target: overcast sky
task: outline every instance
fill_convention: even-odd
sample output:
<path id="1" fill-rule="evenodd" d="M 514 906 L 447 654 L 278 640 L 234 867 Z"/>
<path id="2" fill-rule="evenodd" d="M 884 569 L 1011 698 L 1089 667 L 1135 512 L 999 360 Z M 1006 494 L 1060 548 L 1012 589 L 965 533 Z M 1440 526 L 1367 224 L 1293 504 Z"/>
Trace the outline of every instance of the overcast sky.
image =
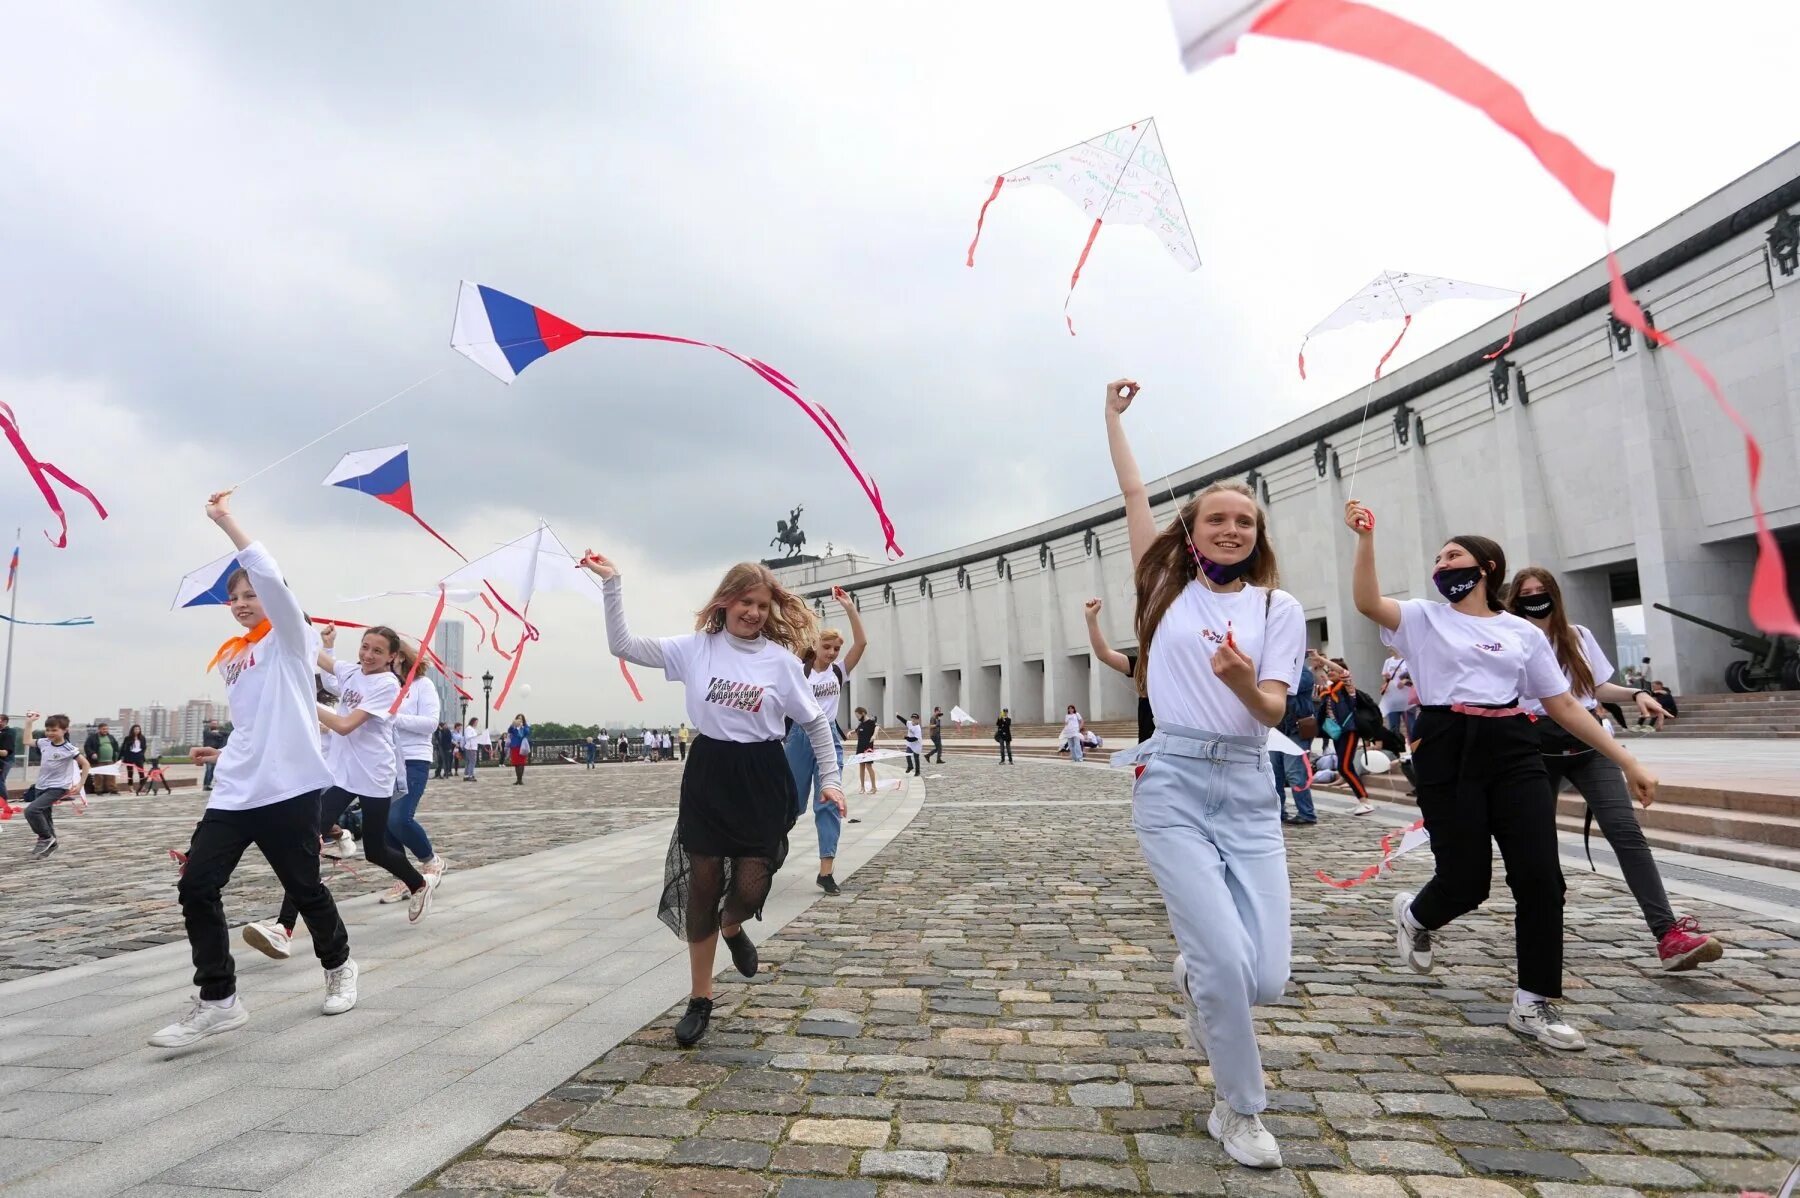
<path id="1" fill-rule="evenodd" d="M 20 618 L 96 617 L 94 629 L 21 631 L 12 705 L 76 715 L 223 692 L 199 670 L 233 625 L 221 610 L 168 611 L 179 576 L 229 547 L 200 514 L 203 499 L 419 379 L 419 389 L 248 484 L 236 504 L 313 611 L 422 629 L 424 600 L 342 605 L 341 597 L 430 585 L 456 561 L 391 509 L 318 483 L 342 452 L 409 441 L 418 510 L 472 556 L 547 520 L 571 546 L 606 550 L 627 570 L 637 631 L 679 633 L 729 562 L 764 554 L 776 519 L 803 502 L 809 547 L 881 548 L 869 505 L 821 437 L 792 405 L 722 355 L 666 346 L 587 341 L 536 364 L 509 389 L 446 348 L 458 279 L 484 281 L 588 326 L 685 333 L 764 358 L 835 412 L 878 482 L 909 554 L 933 553 L 1097 500 L 1112 488 L 1098 416 L 1103 383 L 1128 372 L 1147 387 L 1133 418 L 1158 474 L 1230 446 L 1354 387 L 1390 331 L 1316 341 L 1304 385 L 1292 369 L 1300 333 L 1382 268 L 1539 290 L 1599 256 L 1603 235 L 1513 141 L 1459 104 L 1379 68 L 1303 46 L 1251 39 L 1234 58 L 1185 76 L 1162 3 L 519 3 L 99 4 L 11 5 L 0 55 L 0 389 L 37 452 L 95 488 L 113 512 L 104 524 L 73 502 L 69 549 L 48 548 L 44 505 L 10 454 L 0 452 L 0 521 L 25 526 Z M 1692 3 L 1392 2 L 1514 79 L 1543 119 L 1618 172 L 1615 239 L 1627 240 L 1783 149 L 1796 137 L 1784 0 L 1722 6 L 1695 24 Z M 976 212 L 994 174 L 1145 115 L 1155 115 L 1206 265 L 1183 274 L 1144 229 L 1105 229 L 1085 267 L 1067 336 L 1060 307 L 1088 222 L 1050 188 L 1005 192 L 990 210 L 977 269 L 962 265 Z M 532 610 L 544 633 L 521 673 L 533 719 L 679 718 L 677 689 L 650 678 L 637 708 L 605 655 L 598 608 L 559 594 Z M 1494 315 L 1493 305 L 1452 304 L 1417 319 L 1402 361 Z"/>

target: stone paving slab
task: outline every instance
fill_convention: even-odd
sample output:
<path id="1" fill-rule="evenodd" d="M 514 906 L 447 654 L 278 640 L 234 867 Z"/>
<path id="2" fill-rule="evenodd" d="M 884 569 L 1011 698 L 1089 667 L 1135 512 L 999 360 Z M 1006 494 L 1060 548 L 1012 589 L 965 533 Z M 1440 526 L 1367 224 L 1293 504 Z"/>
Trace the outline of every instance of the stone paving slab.
<path id="1" fill-rule="evenodd" d="M 1512 981 L 1511 902 L 1499 877 L 1489 906 L 1439 936 L 1436 973 L 1422 978 L 1396 966 L 1387 911 L 1392 894 L 1429 876 L 1429 855 L 1400 860 L 1393 876 L 1344 892 L 1320 885 L 1312 871 L 1353 875 L 1372 859 L 1382 823 L 1350 818 L 1328 798 L 1318 827 L 1288 830 L 1295 927 L 1294 973 L 1284 998 L 1257 1013 L 1272 1096 L 1267 1122 L 1281 1139 L 1288 1167 L 1266 1175 L 1234 1166 L 1203 1131 L 1212 1093 L 1206 1063 L 1188 1042 L 1168 971 L 1174 948 L 1156 890 L 1134 846 L 1124 775 L 1041 761 L 1012 768 L 952 757 L 911 827 L 845 887 L 844 901 L 815 905 L 762 946 L 764 974 L 723 988 L 711 1035 L 690 1052 L 671 1041 L 679 1004 L 540 1098 L 420 1189 L 420 1193 L 909 1198 L 1075 1193 L 1319 1195 L 1323 1198 L 1603 1198 L 1775 1188 L 1800 1150 L 1800 923 L 1686 897 L 1677 903 L 1731 943 L 1725 960 L 1699 973 L 1661 974 L 1635 904 L 1620 882 L 1568 868 L 1567 1013 L 1590 1039 L 1587 1052 L 1561 1055 L 1522 1040 L 1503 1026 Z"/>
<path id="2" fill-rule="evenodd" d="M 401 909 L 361 895 L 341 903 L 361 973 L 359 1007 L 340 1018 L 319 1017 L 322 978 L 303 936 L 295 960 L 274 962 L 236 946 L 241 993 L 252 1014 L 247 1028 L 176 1053 L 148 1048 L 146 1037 L 185 1008 L 192 973 L 185 942 L 137 950 L 0 983 L 0 1184 L 8 1195 L 210 1194 L 381 1195 L 400 1193 L 651 1020 L 689 989 L 686 949 L 654 916 L 672 816 L 616 789 L 640 777 L 647 787 L 675 785 L 676 767 L 643 766 L 604 771 L 564 770 L 571 787 L 597 787 L 586 808 L 575 793 L 557 799 L 590 825 L 587 837 L 478 868 L 452 868 L 426 921 L 409 926 Z M 924 785 L 854 805 L 861 822 L 846 826 L 837 865 L 847 877 L 897 836 L 920 808 Z M 779 875 L 756 935 L 766 936 L 822 897 L 808 866 L 817 844 L 808 820 L 793 835 L 794 866 Z M 615 809 L 635 802 L 648 821 L 600 836 Z M 506 844 L 522 848 L 535 832 Z"/>
<path id="3" fill-rule="evenodd" d="M 93 797 L 84 816 L 63 804 L 57 812 L 59 851 L 44 862 L 28 858 L 34 839 L 20 818 L 0 824 L 0 907 L 9 917 L 0 924 L 0 983 L 185 938 L 174 892 L 177 874 L 167 849 L 184 850 L 206 803 L 203 792 L 181 790 L 172 795 Z M 585 768 L 557 765 L 528 768 L 525 786 L 513 787 L 511 771 L 481 769 L 477 783 L 450 780 L 429 782 L 419 813 L 436 849 L 450 858 L 459 871 L 641 825 L 672 814 L 678 797 L 680 764 L 644 763 Z M 269 917 L 280 903 L 279 888 L 265 861 L 254 850 L 247 852 L 226 893 L 227 915 L 240 922 Z M 341 900 L 386 889 L 393 879 L 359 858 L 327 875 L 335 895 Z"/>

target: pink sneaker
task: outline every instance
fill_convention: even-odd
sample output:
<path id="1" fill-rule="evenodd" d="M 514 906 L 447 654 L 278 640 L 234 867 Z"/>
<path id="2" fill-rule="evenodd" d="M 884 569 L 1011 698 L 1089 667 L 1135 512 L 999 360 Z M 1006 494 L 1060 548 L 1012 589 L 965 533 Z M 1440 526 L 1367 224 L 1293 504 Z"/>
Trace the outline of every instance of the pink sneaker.
<path id="1" fill-rule="evenodd" d="M 1658 954 L 1664 969 L 1673 972 L 1690 970 L 1701 964 L 1717 960 L 1723 955 L 1723 945 L 1719 940 L 1702 932 L 1696 919 L 1692 916 L 1683 918 L 1659 940 Z"/>

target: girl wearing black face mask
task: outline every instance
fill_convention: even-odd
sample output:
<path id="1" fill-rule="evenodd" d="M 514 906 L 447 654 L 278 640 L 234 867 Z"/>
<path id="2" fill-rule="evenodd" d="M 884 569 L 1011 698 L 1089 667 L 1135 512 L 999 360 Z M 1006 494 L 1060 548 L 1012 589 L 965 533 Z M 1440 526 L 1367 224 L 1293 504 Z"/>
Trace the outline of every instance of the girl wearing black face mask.
<path id="1" fill-rule="evenodd" d="M 1515 933 L 1519 980 L 1507 1026 L 1554 1049 L 1585 1048 L 1584 1038 L 1555 1009 L 1562 990 L 1562 912 L 1564 887 L 1559 863 L 1553 799 L 1532 719 L 1520 701 L 1537 700 L 1550 718 L 1619 767 L 1645 806 L 1653 799 L 1656 782 L 1573 698 L 1547 638 L 1529 622 L 1504 610 L 1500 597 L 1506 562 L 1500 546 L 1487 538 L 1458 535 L 1437 554 L 1433 581 L 1448 604 L 1414 598 L 1401 602 L 1382 595 L 1374 567 L 1374 514 L 1353 499 L 1346 504 L 1345 523 L 1358 536 L 1353 583 L 1356 609 L 1383 628 L 1382 640 L 1405 656 L 1421 702 L 1413 760 L 1420 809 L 1437 863 L 1433 879 L 1416 895 L 1401 893 L 1393 900 L 1397 949 L 1403 963 L 1419 974 L 1431 971 L 1430 933 L 1478 907 L 1488 897 L 1493 841 L 1499 846 L 1516 906 Z"/>
<path id="2" fill-rule="evenodd" d="M 1597 820 L 1658 944 L 1658 954 L 1665 971 L 1686 971 L 1721 957 L 1723 944 L 1701 931 L 1693 916 L 1676 920 L 1657 868 L 1635 815 L 1619 768 L 1553 723 L 1539 720 L 1537 726 L 1553 804 L 1564 779 L 1571 781 L 1589 806 L 1584 838 Z M 1570 623 L 1564 611 L 1559 583 L 1549 571 L 1533 566 L 1519 570 L 1508 589 L 1509 607 L 1546 634 L 1573 693 L 1591 714 L 1599 701 L 1634 702 L 1642 716 L 1661 715 L 1664 710 L 1649 693 L 1606 682 L 1614 669 L 1590 629 Z M 1542 714 L 1537 704 L 1526 704 L 1535 714 Z"/>

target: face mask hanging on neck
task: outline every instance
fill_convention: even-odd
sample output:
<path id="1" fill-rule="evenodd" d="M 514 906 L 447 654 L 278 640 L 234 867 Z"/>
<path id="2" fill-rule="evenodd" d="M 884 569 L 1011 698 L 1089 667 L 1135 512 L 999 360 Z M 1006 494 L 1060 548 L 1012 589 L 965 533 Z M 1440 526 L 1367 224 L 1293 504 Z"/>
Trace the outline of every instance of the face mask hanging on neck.
<path id="1" fill-rule="evenodd" d="M 1444 598 L 1454 603 L 1467 595 L 1480 584 L 1482 575 L 1479 567 L 1446 568 L 1437 570 L 1433 575 L 1433 582 Z"/>
<path id="2" fill-rule="evenodd" d="M 1555 610 L 1555 601 L 1547 591 L 1531 595 L 1522 596 L 1515 600 L 1514 607 L 1515 613 L 1529 618 L 1540 619 L 1549 617 Z"/>
<path id="3" fill-rule="evenodd" d="M 1253 569 L 1259 552 L 1255 549 L 1241 561 L 1233 564 L 1217 563 L 1199 553 L 1196 547 L 1190 542 L 1188 546 L 1190 558 L 1201 572 L 1215 585 L 1225 585 L 1242 577 Z"/>

